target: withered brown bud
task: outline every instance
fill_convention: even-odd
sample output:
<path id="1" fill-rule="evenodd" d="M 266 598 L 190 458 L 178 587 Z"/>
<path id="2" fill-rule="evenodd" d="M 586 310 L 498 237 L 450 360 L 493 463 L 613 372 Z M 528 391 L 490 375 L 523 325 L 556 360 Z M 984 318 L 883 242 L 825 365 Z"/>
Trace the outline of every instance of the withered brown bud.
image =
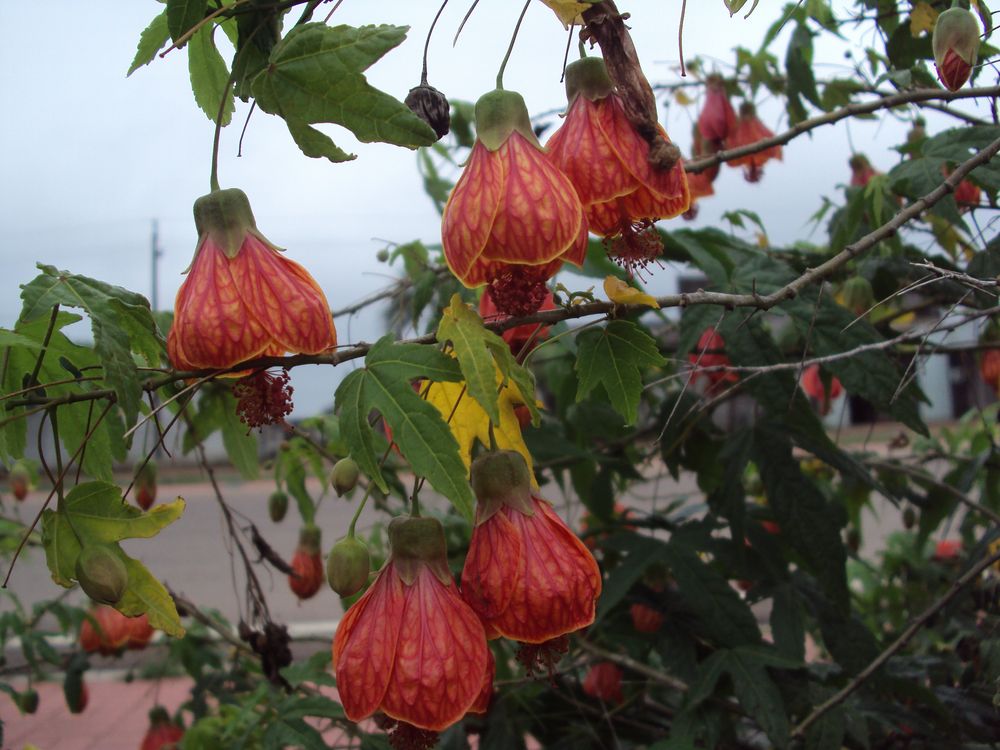
<path id="1" fill-rule="evenodd" d="M 430 85 L 424 83 L 410 90 L 404 101 L 411 111 L 431 126 L 437 135 L 439 139 L 448 134 L 450 126 L 450 105 L 445 95 Z"/>

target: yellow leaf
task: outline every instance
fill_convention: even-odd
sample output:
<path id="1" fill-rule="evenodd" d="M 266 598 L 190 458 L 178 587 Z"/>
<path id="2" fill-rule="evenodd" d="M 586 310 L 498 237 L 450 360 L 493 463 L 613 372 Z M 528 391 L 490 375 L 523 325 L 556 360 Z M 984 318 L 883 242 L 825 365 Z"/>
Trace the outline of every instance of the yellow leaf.
<path id="1" fill-rule="evenodd" d="M 687 106 L 693 103 L 693 100 L 689 97 L 686 94 L 683 90 L 678 89 L 675 93 L 674 96 L 676 103 L 682 106 Z"/>
<path id="2" fill-rule="evenodd" d="M 583 25 L 583 20 L 580 14 L 591 6 L 591 2 L 578 2 L 575 0 L 541 0 L 544 4 L 554 11 L 556 15 L 564 26 L 567 29 L 572 22 L 578 25 Z"/>
<path id="3" fill-rule="evenodd" d="M 449 427 L 459 445 L 460 456 L 467 467 L 471 465 L 472 448 L 477 440 L 484 446 L 489 446 L 489 418 L 476 400 L 463 393 L 464 382 L 433 382 L 427 393 L 427 401 L 433 405 L 446 420 L 451 416 Z M 521 429 L 514 408 L 525 402 L 516 386 L 510 384 L 502 389 L 498 398 L 498 406 L 500 414 L 500 423 L 494 426 L 494 435 L 498 448 L 517 451 L 524 457 L 530 471 L 533 467 L 532 459 L 521 434 Z M 498 386 L 502 381 L 502 377 L 498 370 L 497 375 Z"/>
<path id="4" fill-rule="evenodd" d="M 926 2 L 921 1 L 916 4 L 911 12 L 910 23 L 910 29 L 913 37 L 918 37 L 924 32 L 931 32 L 936 22 L 939 12 L 932 7 Z"/>
<path id="5" fill-rule="evenodd" d="M 609 274 L 604 281 L 604 290 L 609 299 L 618 304 L 641 304 L 655 308 L 659 308 L 657 301 L 651 296 L 629 285 L 625 281 Z"/>

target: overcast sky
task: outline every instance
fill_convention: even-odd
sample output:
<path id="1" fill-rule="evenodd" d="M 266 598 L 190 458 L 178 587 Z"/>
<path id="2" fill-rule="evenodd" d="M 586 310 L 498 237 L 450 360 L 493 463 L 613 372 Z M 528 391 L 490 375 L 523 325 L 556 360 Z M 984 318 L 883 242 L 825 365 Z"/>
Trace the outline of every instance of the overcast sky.
<path id="1" fill-rule="evenodd" d="M 51 0 L 42 16 L 34 3 L 0 3 L 0 27 L 7 31 L 0 53 L 0 87 L 5 93 L 5 115 L 0 121 L 0 260 L 0 326 L 11 327 L 20 309 L 18 285 L 34 277 L 36 260 L 150 294 L 150 226 L 154 218 L 160 225 L 160 308 L 169 308 L 196 244 L 190 205 L 208 190 L 213 125 L 193 102 L 187 76 L 186 51 L 175 51 L 125 78 L 140 32 L 163 7 L 153 0 L 75 2 Z M 359 144 L 342 128 L 322 126 L 340 146 L 359 155 L 356 161 L 340 165 L 301 156 L 280 120 L 257 111 L 251 119 L 240 158 L 236 158 L 237 141 L 248 107 L 240 102 L 233 124 L 223 131 L 220 173 L 222 187 L 242 187 L 250 197 L 260 230 L 311 271 L 336 309 L 386 284 L 389 270 L 375 260 L 380 240 L 439 242 L 439 218 L 422 188 L 413 151 L 380 144 Z M 818 130 L 786 147 L 784 164 L 768 164 L 763 182 L 747 185 L 737 169 L 724 169 L 715 186 L 717 197 L 703 202 L 696 226 L 718 225 L 722 211 L 740 206 L 760 213 L 775 245 L 803 238 L 808 217 L 846 180 L 850 142 L 884 171 L 897 161 L 891 149 L 906 128 L 889 118 Z M 522 4 L 482 0 L 454 49 L 450 42 L 469 4 L 453 0 L 446 9 L 430 48 L 430 82 L 451 97 L 473 100 L 490 89 Z M 519 90 L 534 113 L 564 105 L 564 92 L 559 81 L 566 36 L 553 14 L 539 2 L 530 6 L 505 77 L 505 88 Z M 424 36 L 437 6 L 436 2 L 345 0 L 331 22 L 344 24 L 389 23 L 412 26 L 407 40 L 368 71 L 369 82 L 401 99 L 418 82 Z M 687 57 L 704 56 L 726 71 L 737 44 L 756 48 L 780 3 L 766 0 L 750 19 L 728 18 L 722 0 L 689 2 L 684 46 Z M 680 0 L 622 0 L 619 8 L 632 13 L 633 38 L 649 78 L 656 83 L 678 81 L 676 35 Z M 303 368 L 293 373 L 298 416 L 306 416 L 328 405 L 342 375 L 327 368 Z M 687 151 L 695 108 L 674 106 L 665 112 L 664 124 L 672 137 Z M 340 343 L 374 339 L 379 333 L 377 315 L 338 321 Z M 842 50 L 818 47 L 818 74 L 849 75 Z M 674 268 L 655 275 L 650 285 L 655 294 L 673 291 Z M 780 111 L 762 98 L 761 117 L 776 131 L 784 126 Z M 783 59 L 787 29 L 772 49 Z M 321 20 L 330 6 L 324 4 L 316 13 Z"/>

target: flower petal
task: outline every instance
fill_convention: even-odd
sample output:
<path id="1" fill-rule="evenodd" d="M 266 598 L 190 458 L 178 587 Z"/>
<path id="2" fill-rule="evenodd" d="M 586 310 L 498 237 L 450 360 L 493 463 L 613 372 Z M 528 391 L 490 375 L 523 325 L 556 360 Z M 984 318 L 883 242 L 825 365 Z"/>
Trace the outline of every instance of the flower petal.
<path id="1" fill-rule="evenodd" d="M 563 123 L 546 144 L 549 158 L 570 180 L 584 205 L 607 201 L 630 192 L 637 187 L 636 180 L 624 166 L 618 154 L 609 142 L 601 127 L 599 111 L 600 104 L 589 100 L 586 96 L 578 96 L 570 107 Z"/>
<path id="2" fill-rule="evenodd" d="M 421 565 L 413 585 L 406 587 L 404 608 L 394 666 L 381 707 L 391 717 L 430 731 L 441 731 L 462 718 L 480 694 L 487 665 L 487 649 L 483 627 L 471 609 L 461 600 L 454 585 L 443 586 L 427 565 Z"/>
<path id="3" fill-rule="evenodd" d="M 520 531 L 526 573 L 519 580 L 510 604 L 502 615 L 490 622 L 506 637 L 529 643 L 539 643 L 579 629 L 593 623 L 596 602 L 601 590 L 601 575 L 593 556 L 544 501 L 533 497 L 534 515 L 529 517 L 509 507 L 502 510 Z"/>
<path id="4" fill-rule="evenodd" d="M 577 242 L 585 218 L 581 209 L 581 202 L 568 178 L 546 158 L 544 153 L 515 131 L 496 153 L 506 162 L 506 180 L 493 228 L 482 254 L 485 260 L 536 266 L 548 263 L 559 258 Z"/>
<path id="5" fill-rule="evenodd" d="M 489 238 L 500 203 L 505 177 L 505 161 L 477 141 L 468 162 L 445 207 L 442 219 L 442 237 L 446 262 L 456 277 L 468 286 L 478 285 L 466 280 L 470 270 L 479 258 Z"/>
<path id="6" fill-rule="evenodd" d="M 268 333 L 248 311 L 230 272 L 229 263 L 221 249 L 206 239 L 201 242 L 187 277 L 179 289 L 175 304 L 175 319 L 169 335 L 168 346 L 180 361 L 173 361 L 175 366 L 187 369 L 225 368 L 259 355 L 272 343 Z"/>
<path id="7" fill-rule="evenodd" d="M 504 512 L 496 512 L 487 521 L 475 525 L 462 574 L 462 597 L 483 620 L 490 620 L 499 616 L 508 608 L 516 587 L 525 574 L 525 563 L 519 531 Z"/>
<path id="8" fill-rule="evenodd" d="M 348 718 L 353 721 L 360 721 L 379 709 L 392 673 L 405 605 L 404 585 L 390 562 L 382 571 L 368 590 L 347 612 L 337 628 L 332 648 L 333 662 L 338 684 L 339 697 Z"/>
<path id="9" fill-rule="evenodd" d="M 311 275 L 299 264 L 286 258 L 253 233 L 249 231 L 239 253 L 228 263 L 233 280 L 249 312 L 268 332 L 273 340 L 283 345 L 284 349 L 297 353 L 316 354 L 336 345 L 336 334 L 326 297 Z"/>

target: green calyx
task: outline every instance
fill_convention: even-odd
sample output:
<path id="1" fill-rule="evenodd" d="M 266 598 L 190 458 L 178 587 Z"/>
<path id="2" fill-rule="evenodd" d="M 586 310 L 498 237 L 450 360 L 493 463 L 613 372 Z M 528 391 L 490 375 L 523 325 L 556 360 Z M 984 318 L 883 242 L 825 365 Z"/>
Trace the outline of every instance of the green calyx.
<path id="1" fill-rule="evenodd" d="M 606 66 L 602 58 L 598 57 L 586 57 L 568 64 L 565 73 L 565 85 L 568 104 L 572 105 L 578 96 L 582 95 L 592 102 L 605 98 L 613 92 L 614 86 L 608 74 Z"/>
<path id="2" fill-rule="evenodd" d="M 517 132 L 537 147 L 541 148 L 532 128 L 526 104 L 519 93 L 498 89 L 485 94 L 475 104 L 475 119 L 478 139 L 490 151 L 497 151 L 513 132 Z"/>
<path id="3" fill-rule="evenodd" d="M 349 535 L 334 544 L 328 556 L 327 563 L 327 577 L 330 587 L 339 595 L 343 597 L 352 596 L 363 588 L 368 580 L 370 569 L 370 557 L 367 547 L 355 537 Z"/>
<path id="4" fill-rule="evenodd" d="M 477 525 L 483 523 L 493 516 L 502 506 L 509 505 L 528 517 L 534 514 L 531 499 L 531 474 L 523 457 L 515 451 L 502 450 L 485 453 L 473 462 L 471 468 L 471 485 L 478 502 L 476 521 Z"/>
<path id="5" fill-rule="evenodd" d="M 300 531 L 298 548 L 310 554 L 318 554 L 321 546 L 321 530 L 313 524 L 306 524 Z"/>
<path id="6" fill-rule="evenodd" d="M 388 533 L 391 550 L 391 558 L 399 575 L 406 585 L 412 585 L 419 571 L 420 565 L 427 565 L 443 585 L 450 585 L 452 580 L 447 561 L 447 547 L 442 523 L 435 518 L 404 516 L 395 518 L 390 522 Z"/>
<path id="7" fill-rule="evenodd" d="M 242 190 L 234 188 L 214 191 L 197 199 L 193 208 L 195 223 L 200 239 L 208 235 L 214 244 L 221 248 L 227 257 L 234 258 L 241 248 L 247 232 L 256 230 L 256 224 L 248 198 Z"/>
<path id="8" fill-rule="evenodd" d="M 944 64 L 945 56 L 950 48 L 970 66 L 974 66 L 978 56 L 980 41 L 980 25 L 966 2 L 964 7 L 957 3 L 939 15 L 936 21 L 932 37 L 932 46 L 936 63 L 940 69 Z"/>
<path id="9" fill-rule="evenodd" d="M 76 578 L 84 591 L 93 601 L 114 606 L 122 597 L 128 585 L 128 575 L 126 567 L 118 555 L 110 547 L 99 545 L 86 545 L 79 553 L 75 567 Z"/>

